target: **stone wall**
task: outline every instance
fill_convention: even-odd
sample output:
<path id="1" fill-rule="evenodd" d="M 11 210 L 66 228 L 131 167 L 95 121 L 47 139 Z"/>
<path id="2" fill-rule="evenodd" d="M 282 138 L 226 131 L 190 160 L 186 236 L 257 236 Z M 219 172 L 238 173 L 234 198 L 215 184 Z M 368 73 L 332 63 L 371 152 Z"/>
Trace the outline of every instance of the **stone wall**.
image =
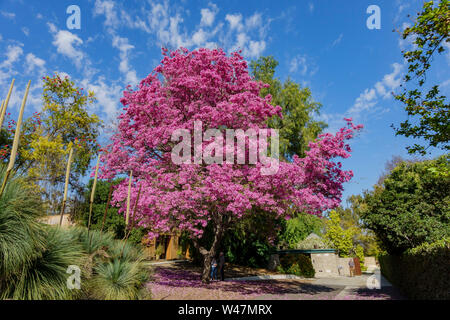
<path id="1" fill-rule="evenodd" d="M 367 271 L 371 272 L 379 268 L 376 262 L 376 261 L 375 257 L 365 257 L 364 260 L 364 264 L 367 268 Z"/>
<path id="2" fill-rule="evenodd" d="M 353 258 L 345 258 L 337 257 L 337 266 L 339 271 L 339 275 L 344 276 L 350 276 L 350 272 L 349 263 L 350 260 L 353 260 Z"/>
<path id="3" fill-rule="evenodd" d="M 40 218 L 40 221 L 43 223 L 51 225 L 59 225 L 61 216 L 59 214 L 57 215 L 50 215 Z M 70 214 L 65 214 L 63 215 L 62 226 L 71 226 L 75 224 L 70 220 Z"/>
<path id="4" fill-rule="evenodd" d="M 338 274 L 336 254 L 332 253 L 311 253 L 311 261 L 315 270 L 316 276 L 329 276 L 331 277 L 338 276 Z"/>

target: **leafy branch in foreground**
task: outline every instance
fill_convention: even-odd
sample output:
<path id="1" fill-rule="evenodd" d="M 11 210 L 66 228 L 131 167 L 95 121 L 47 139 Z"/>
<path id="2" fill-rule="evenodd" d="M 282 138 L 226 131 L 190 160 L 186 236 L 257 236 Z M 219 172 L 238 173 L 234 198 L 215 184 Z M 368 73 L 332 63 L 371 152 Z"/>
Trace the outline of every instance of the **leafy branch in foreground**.
<path id="1" fill-rule="evenodd" d="M 394 128 L 397 135 L 403 135 L 407 137 L 422 138 L 427 142 L 428 146 L 416 144 L 407 147 L 408 153 L 426 154 L 428 147 L 436 147 L 446 150 L 450 150 L 448 142 L 450 138 L 450 108 L 445 96 L 440 93 L 439 85 L 434 85 L 425 90 L 426 74 L 430 67 L 433 56 L 437 51 L 440 55 L 445 52 L 445 48 L 450 41 L 450 12 L 448 0 L 443 0 L 435 7 L 433 1 L 424 3 L 423 11 L 419 13 L 415 24 L 405 29 L 402 35 L 403 39 L 412 38 L 415 48 L 410 51 L 402 51 L 404 57 L 408 63 L 408 72 L 404 78 L 405 84 L 417 79 L 418 88 L 410 90 L 403 88 L 403 92 L 395 95 L 395 99 L 404 104 L 409 118 L 419 117 L 418 122 L 412 122 L 408 119 L 401 123 L 399 128 Z"/>

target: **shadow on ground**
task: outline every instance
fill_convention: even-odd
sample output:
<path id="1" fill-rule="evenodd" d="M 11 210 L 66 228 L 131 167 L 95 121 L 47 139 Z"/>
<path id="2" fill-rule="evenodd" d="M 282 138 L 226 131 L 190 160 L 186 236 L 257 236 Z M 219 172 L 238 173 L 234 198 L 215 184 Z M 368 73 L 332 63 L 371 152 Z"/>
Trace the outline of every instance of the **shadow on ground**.
<path id="1" fill-rule="evenodd" d="M 377 290 L 365 288 L 351 289 L 350 292 L 353 295 L 363 298 L 385 299 L 394 300 L 405 300 L 405 299 L 401 294 L 395 287 L 390 286 L 388 287 L 383 287 L 380 289 L 375 289 Z"/>
<path id="2" fill-rule="evenodd" d="M 202 283 L 200 279 L 200 268 L 184 263 L 178 263 L 171 266 L 160 266 L 155 268 L 154 280 L 157 284 L 174 288 L 201 288 L 211 290 L 217 290 L 228 291 L 245 295 L 261 295 L 272 294 L 276 295 L 285 294 L 306 294 L 313 295 L 333 292 L 340 288 L 321 285 L 314 285 L 296 280 L 291 280 L 287 281 L 281 280 L 237 281 L 215 281 L 209 284 Z"/>

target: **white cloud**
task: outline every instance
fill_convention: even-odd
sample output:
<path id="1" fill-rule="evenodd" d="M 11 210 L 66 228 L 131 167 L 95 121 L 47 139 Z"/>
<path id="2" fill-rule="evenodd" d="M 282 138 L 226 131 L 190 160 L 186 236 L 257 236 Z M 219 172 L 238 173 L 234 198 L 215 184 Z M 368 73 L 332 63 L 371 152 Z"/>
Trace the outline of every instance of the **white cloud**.
<path id="1" fill-rule="evenodd" d="M 77 67 L 81 67 L 81 62 L 84 57 L 84 55 L 82 51 L 76 47 L 83 44 L 83 40 L 76 35 L 66 30 L 58 30 L 54 35 L 54 39 L 52 43 L 57 49 L 57 52 L 69 58 L 74 62 Z"/>
<path id="2" fill-rule="evenodd" d="M 313 62 L 308 59 L 306 55 L 303 55 L 299 54 L 294 57 L 291 60 L 289 64 L 289 72 L 292 73 L 298 73 L 303 76 L 309 75 L 311 76 L 315 74 L 317 72 L 318 68 Z"/>
<path id="3" fill-rule="evenodd" d="M 247 30 L 250 29 L 261 27 L 262 23 L 262 18 L 260 13 L 256 13 L 246 19 L 245 24 L 247 28 Z"/>
<path id="4" fill-rule="evenodd" d="M 250 40 L 248 47 L 244 49 L 244 55 L 252 58 L 256 58 L 260 56 L 265 49 L 266 48 L 266 44 L 265 41 L 256 41 Z"/>
<path id="5" fill-rule="evenodd" d="M 2 11 L 0 11 L 0 14 L 4 17 L 8 19 L 14 19 L 16 16 L 16 14 L 14 13 Z"/>
<path id="6" fill-rule="evenodd" d="M 201 47 L 215 48 L 219 46 L 228 51 L 242 50 L 243 54 L 248 58 L 258 57 L 266 49 L 265 31 L 269 24 L 265 21 L 260 13 L 256 13 L 244 18 L 241 13 L 227 14 L 224 21 L 217 21 L 218 7 L 214 4 L 209 2 L 208 7 L 200 9 L 200 21 L 193 30 L 189 30 L 184 24 L 185 14 L 189 14 L 188 10 L 182 8 L 172 9 L 168 1 L 154 2 L 149 2 L 141 7 L 137 13 L 128 12 L 122 9 L 120 3 L 114 3 L 109 0 L 95 0 L 94 15 L 105 15 L 104 24 L 109 34 L 113 36 L 117 35 L 119 27 L 126 27 L 140 30 L 150 35 L 154 35 L 156 39 L 155 44 L 172 49 L 183 47 L 190 49 Z M 260 34 L 255 36 L 256 31 Z"/>
<path id="7" fill-rule="evenodd" d="M 0 67 L 11 67 L 14 62 L 16 62 L 23 53 L 21 46 L 17 45 L 8 45 L 7 48 L 7 50 L 5 54 L 6 56 L 6 60 L 3 61 L 0 65 Z"/>
<path id="8" fill-rule="evenodd" d="M 23 33 L 27 36 L 29 36 L 29 29 L 26 27 L 22 27 L 21 29 Z"/>
<path id="9" fill-rule="evenodd" d="M 106 19 L 104 23 L 106 26 L 113 27 L 118 24 L 119 20 L 115 9 L 115 3 L 112 1 L 107 0 L 107 1 L 96 0 L 94 8 L 94 16 L 97 15 L 104 15 Z"/>
<path id="10" fill-rule="evenodd" d="M 0 68 L 11 68 L 11 67 L 20 57 L 23 53 L 23 49 L 18 45 L 8 45 L 6 51 L 6 59 L 0 64 Z"/>
<path id="11" fill-rule="evenodd" d="M 205 8 L 201 9 L 201 18 L 200 25 L 205 26 L 212 26 L 212 24 L 213 24 L 218 10 L 216 5 L 212 4 L 211 6 L 211 10 L 210 8 Z"/>
<path id="12" fill-rule="evenodd" d="M 338 37 L 338 38 L 333 41 L 332 46 L 333 47 L 340 43 L 343 37 L 343 33 L 341 33 Z"/>
<path id="13" fill-rule="evenodd" d="M 366 111 L 367 111 L 373 107 L 376 103 L 376 101 L 374 101 L 376 97 L 376 90 L 372 88 L 373 89 L 370 89 L 366 88 L 364 92 L 360 94 L 360 95 L 356 100 L 354 104 L 347 112 L 353 115 L 353 117 L 357 118 L 361 112 Z"/>
<path id="14" fill-rule="evenodd" d="M 100 77 L 95 81 L 91 81 L 88 79 L 83 79 L 81 82 L 81 86 L 86 89 L 94 92 L 97 99 L 96 108 L 101 111 L 106 115 L 108 120 L 115 119 L 119 110 L 120 97 L 123 91 L 123 87 L 117 84 L 107 84 L 105 77 Z"/>
<path id="15" fill-rule="evenodd" d="M 384 76 L 383 79 L 375 84 L 375 90 L 376 88 L 378 94 L 382 96 L 385 99 L 387 99 L 392 91 L 399 87 L 402 81 L 402 77 L 400 75 L 403 68 L 402 64 L 396 63 L 395 63 L 391 65 L 394 69 L 394 71 L 393 72 Z"/>
<path id="16" fill-rule="evenodd" d="M 446 51 L 447 51 L 446 57 L 447 61 L 447 64 L 450 65 L 450 43 L 446 42 L 444 42 L 443 45 L 444 46 Z"/>
<path id="17" fill-rule="evenodd" d="M 240 14 L 227 14 L 225 18 L 228 22 L 231 30 L 235 30 L 239 31 L 243 29 L 242 19 L 242 15 Z"/>
<path id="18" fill-rule="evenodd" d="M 11 81 L 11 77 L 15 76 L 18 72 L 13 69 L 13 65 L 18 61 L 23 53 L 23 49 L 21 48 L 22 44 L 17 45 L 7 45 L 5 54 L 6 58 L 0 63 L 0 88 L 3 88 L 10 84 L 6 82 Z"/>
<path id="19" fill-rule="evenodd" d="M 411 27 L 411 24 L 403 21 L 401 29 L 399 32 L 400 33 L 398 37 L 398 44 L 399 48 L 403 51 L 408 50 L 412 50 L 413 48 L 417 48 L 417 45 L 413 43 L 416 39 L 418 35 L 412 34 L 405 39 L 403 39 L 402 35 L 404 30 L 409 27 Z"/>
<path id="20" fill-rule="evenodd" d="M 402 81 L 401 74 L 403 67 L 404 66 L 398 63 L 393 63 L 391 68 L 395 69 L 391 73 L 384 75 L 382 80 L 375 83 L 374 88 L 366 88 L 355 101 L 354 105 L 346 112 L 352 117 L 357 118 L 363 113 L 367 114 L 374 111 L 374 108 L 378 102 L 378 99 L 381 98 L 386 99 L 390 97 L 390 93 L 399 87 Z"/>
<path id="21" fill-rule="evenodd" d="M 308 70 L 308 67 L 306 63 L 306 57 L 304 56 L 298 55 L 292 59 L 290 63 L 289 72 L 291 73 L 295 73 L 298 71 L 299 71 L 301 75 L 305 76 Z"/>
<path id="22" fill-rule="evenodd" d="M 123 38 L 116 35 L 113 35 L 112 46 L 120 50 L 120 55 L 119 53 L 120 58 L 119 71 L 125 75 L 125 80 L 126 84 L 136 85 L 139 81 L 136 74 L 136 71 L 130 67 L 129 62 L 129 51 L 135 48 L 130 44 L 127 38 Z"/>
<path id="23" fill-rule="evenodd" d="M 37 68 L 39 69 L 42 74 L 43 69 L 44 71 L 45 62 L 43 59 L 39 58 L 32 53 L 28 53 L 26 56 L 26 68 L 28 72 L 30 72 Z"/>
<path id="24" fill-rule="evenodd" d="M 314 9 L 314 3 L 310 2 L 309 2 L 308 6 L 310 13 L 313 13 Z"/>

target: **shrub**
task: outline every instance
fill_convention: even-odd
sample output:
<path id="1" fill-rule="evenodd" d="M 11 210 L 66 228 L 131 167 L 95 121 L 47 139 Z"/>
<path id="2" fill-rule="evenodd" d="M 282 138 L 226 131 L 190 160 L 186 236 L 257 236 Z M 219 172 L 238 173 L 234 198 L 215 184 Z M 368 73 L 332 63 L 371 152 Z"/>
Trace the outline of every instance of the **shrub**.
<path id="1" fill-rule="evenodd" d="M 448 237 L 430 244 L 423 244 L 400 255 L 380 255 L 379 260 L 382 274 L 391 282 L 399 288 L 405 296 L 411 299 L 441 299 L 446 300 L 450 299 L 450 292 L 448 288 L 450 287 L 450 239 Z"/>
<path id="2" fill-rule="evenodd" d="M 100 230 L 102 226 L 109 193 L 111 185 L 116 186 L 123 179 L 115 179 L 117 180 L 110 181 L 98 180 L 92 209 L 91 224 L 91 230 Z M 103 231 L 107 231 L 113 234 L 116 239 L 124 239 L 126 226 L 124 216 L 118 213 L 118 208 L 110 205 L 108 208 L 107 216 L 103 227 Z M 85 188 L 79 216 L 73 218 L 79 223 L 84 226 L 88 226 L 89 216 L 90 199 L 93 183 L 93 179 L 91 179 Z M 144 228 L 138 227 L 132 230 L 127 241 L 137 245 L 140 244 L 146 232 Z"/>
<path id="3" fill-rule="evenodd" d="M 301 254 L 285 254 L 280 257 L 280 265 L 277 270 L 282 273 L 287 274 L 292 274 L 309 278 L 315 277 L 315 271 L 312 264 L 311 260 L 308 256 Z"/>
<path id="4" fill-rule="evenodd" d="M 95 275 L 92 279 L 90 285 L 92 297 L 96 299 L 118 300 L 129 299 L 138 299 L 140 296 L 142 285 L 148 278 L 148 271 L 144 268 L 140 260 L 131 261 L 133 260 L 113 258 L 113 259 L 104 263 L 99 263 L 95 268 Z"/>
<path id="5" fill-rule="evenodd" d="M 390 254 L 399 255 L 409 249 L 415 248 L 423 243 L 430 243 L 450 236 L 450 213 L 449 209 L 450 195 L 450 162 L 449 153 L 436 159 L 413 163 L 409 162 L 400 162 L 384 180 L 382 186 L 376 185 L 372 192 L 365 192 L 361 215 L 362 220 L 369 229 L 373 230 L 382 243 L 382 247 Z M 437 174 L 432 170 L 438 166 L 444 175 Z"/>
<path id="6" fill-rule="evenodd" d="M 46 227 L 46 231 L 45 250 L 41 251 L 38 255 L 32 258 L 25 268 L 18 269 L 16 273 L 9 278 L 1 294 L 2 298 L 41 300 L 44 299 L 71 299 L 76 292 L 68 289 L 67 284 L 67 279 L 68 275 L 66 271 L 69 265 L 80 265 L 82 261 L 83 256 L 81 244 L 79 243 L 64 230 L 56 227 Z"/>
<path id="7" fill-rule="evenodd" d="M 143 260 L 144 254 L 141 247 L 123 240 L 115 240 L 113 233 L 102 233 L 97 230 L 90 230 L 88 238 L 87 228 L 82 227 L 68 229 L 78 240 L 81 244 L 85 255 L 85 259 L 83 265 L 83 274 L 82 297 L 90 299 L 104 299 L 111 300 L 138 299 L 146 295 L 144 285 L 149 278 L 149 271 L 148 264 Z"/>
<path id="8" fill-rule="evenodd" d="M 316 236 L 308 236 L 307 238 L 297 244 L 296 249 L 301 249 L 305 250 L 310 249 L 323 249 L 327 248 L 327 246 L 323 240 L 320 237 Z"/>
<path id="9" fill-rule="evenodd" d="M 364 250 L 362 246 L 361 245 L 357 245 L 357 247 L 355 249 L 355 253 L 357 258 L 359 259 L 360 267 L 362 271 L 366 271 L 367 269 L 368 268 L 364 265 L 365 259 L 364 254 Z"/>
<path id="10" fill-rule="evenodd" d="M 11 173 L 9 182 L 8 182 L 0 199 L 0 279 L 7 277 L 31 262 L 31 259 L 37 255 L 39 251 L 45 248 L 45 235 L 43 225 L 37 221 L 42 214 L 42 204 L 38 195 L 31 190 L 23 180 Z M 6 166 L 0 165 L 0 181 L 3 181 L 6 168 Z M 2 285 L 0 281 L 0 292 Z"/>
<path id="11" fill-rule="evenodd" d="M 135 299 L 145 297 L 144 283 L 148 280 L 149 274 L 147 263 L 142 260 L 143 254 L 139 247 L 125 241 L 115 240 L 113 234 L 92 230 L 88 233 L 86 228 L 80 227 L 63 228 L 45 225 L 38 221 L 42 211 L 42 204 L 38 195 L 26 185 L 20 177 L 12 175 L 0 200 L 0 299 L 95 299 Z M 67 269 L 70 264 L 80 266 L 82 273 L 81 290 L 68 290 L 67 285 Z M 4 167 L 0 165 L 0 181 L 5 173 Z"/>

